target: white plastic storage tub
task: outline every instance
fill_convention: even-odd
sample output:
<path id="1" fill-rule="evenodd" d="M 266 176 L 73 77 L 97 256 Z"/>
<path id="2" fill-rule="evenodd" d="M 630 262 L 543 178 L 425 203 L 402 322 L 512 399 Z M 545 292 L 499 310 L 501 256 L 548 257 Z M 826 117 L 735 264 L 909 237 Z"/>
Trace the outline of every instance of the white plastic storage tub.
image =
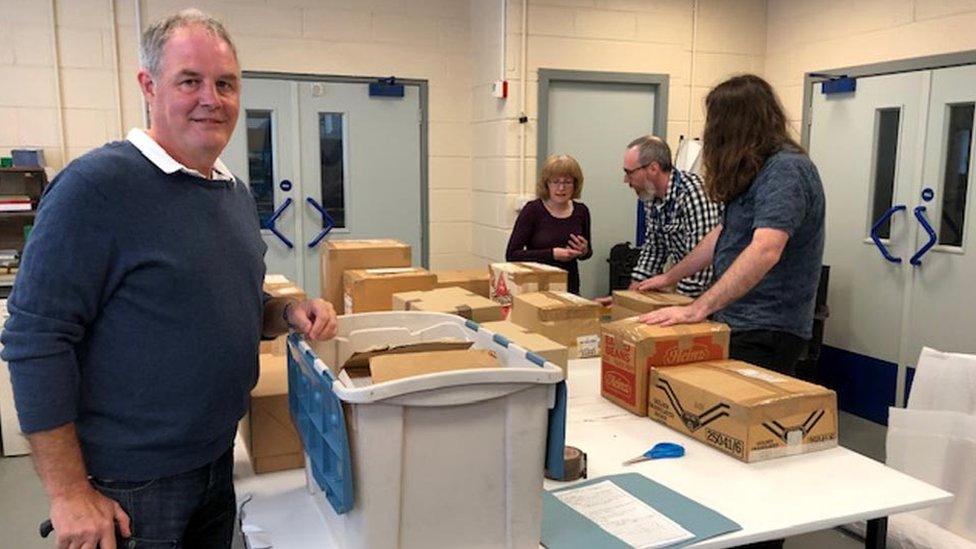
<path id="1" fill-rule="evenodd" d="M 438 313 L 358 313 L 340 317 L 337 338 L 311 345 L 294 334 L 289 337 L 289 378 L 291 411 L 305 446 L 308 483 L 333 539 L 322 544 L 351 549 L 430 549 L 450 547 L 537 548 L 540 540 L 543 469 L 562 475 L 566 392 L 561 368 L 458 316 Z M 327 364 L 343 364 L 354 352 L 380 346 L 447 339 L 474 341 L 473 348 L 494 350 L 502 367 L 434 373 L 357 388 L 338 382 Z"/>

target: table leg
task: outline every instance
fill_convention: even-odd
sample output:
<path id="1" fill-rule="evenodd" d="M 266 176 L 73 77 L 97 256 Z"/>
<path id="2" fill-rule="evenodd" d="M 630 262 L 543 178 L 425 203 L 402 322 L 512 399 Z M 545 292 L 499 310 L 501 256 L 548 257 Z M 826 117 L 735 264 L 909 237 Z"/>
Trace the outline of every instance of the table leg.
<path id="1" fill-rule="evenodd" d="M 886 549 L 887 527 L 887 517 L 880 517 L 882 518 L 872 519 L 867 521 L 867 527 L 865 539 L 865 545 L 866 549 Z"/>

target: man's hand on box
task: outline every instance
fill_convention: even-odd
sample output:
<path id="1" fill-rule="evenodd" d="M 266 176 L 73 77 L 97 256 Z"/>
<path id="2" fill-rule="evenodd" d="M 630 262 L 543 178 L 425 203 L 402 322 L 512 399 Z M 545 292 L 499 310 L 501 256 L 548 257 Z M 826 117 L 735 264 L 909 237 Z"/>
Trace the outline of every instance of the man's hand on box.
<path id="1" fill-rule="evenodd" d="M 647 324 L 654 325 L 669 326 L 679 324 L 686 324 L 702 322 L 707 319 L 707 314 L 693 303 L 692 305 L 676 307 L 668 307 L 640 315 L 639 320 Z"/>
<path id="2" fill-rule="evenodd" d="M 642 292 L 666 289 L 670 284 L 670 282 L 666 276 L 662 274 L 648 278 L 642 281 L 638 282 L 636 288 L 631 288 Z"/>
<path id="3" fill-rule="evenodd" d="M 313 340 L 327 340 L 332 338 L 336 335 L 337 327 L 337 318 L 333 306 L 325 300 L 317 298 L 297 303 L 289 307 L 287 313 L 287 319 L 290 326 L 296 331 Z"/>

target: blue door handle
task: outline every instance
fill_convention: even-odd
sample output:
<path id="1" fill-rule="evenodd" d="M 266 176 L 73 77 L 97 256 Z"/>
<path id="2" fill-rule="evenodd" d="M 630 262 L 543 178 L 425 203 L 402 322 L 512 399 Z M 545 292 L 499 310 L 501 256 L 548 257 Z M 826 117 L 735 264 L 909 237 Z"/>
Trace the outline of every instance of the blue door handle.
<path id="1" fill-rule="evenodd" d="M 870 237 L 884 258 L 890 262 L 895 263 L 901 263 L 901 258 L 892 256 L 886 246 L 882 243 L 880 238 L 877 233 L 881 226 L 896 212 L 906 210 L 906 205 L 897 205 L 888 209 L 873 225 L 870 232 Z"/>
<path id="2" fill-rule="evenodd" d="M 293 249 L 294 247 L 293 243 L 278 230 L 275 225 L 277 220 L 292 203 L 292 199 L 289 197 L 279 206 L 267 220 L 262 228 L 269 230 L 286 245 L 288 249 Z"/>
<path id="3" fill-rule="evenodd" d="M 920 205 L 914 208 L 914 215 L 928 235 L 929 239 L 910 259 L 910 263 L 915 266 L 921 265 L 921 258 L 926 253 L 936 244 L 938 236 L 928 221 L 925 214 L 926 206 Z"/>
<path id="4" fill-rule="evenodd" d="M 306 202 L 319 212 L 322 217 L 324 223 L 324 227 L 318 235 L 313 240 L 308 243 L 308 248 L 315 248 L 326 235 L 331 231 L 334 226 L 334 221 L 324 208 L 314 199 L 310 197 L 306 197 Z"/>

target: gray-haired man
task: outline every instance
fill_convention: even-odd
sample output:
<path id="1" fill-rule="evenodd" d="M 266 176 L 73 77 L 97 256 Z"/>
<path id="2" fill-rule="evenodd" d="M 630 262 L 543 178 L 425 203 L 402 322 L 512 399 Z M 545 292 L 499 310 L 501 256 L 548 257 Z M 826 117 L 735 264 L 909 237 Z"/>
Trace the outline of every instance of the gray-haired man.
<path id="1" fill-rule="evenodd" d="M 630 289 L 643 289 L 641 282 L 664 272 L 668 265 L 680 262 L 721 220 L 721 206 L 710 201 L 704 193 L 700 176 L 673 167 L 671 151 L 666 142 L 655 136 L 648 135 L 635 139 L 627 147 L 623 160 L 624 182 L 633 189 L 645 205 L 645 239 L 637 262 L 631 274 L 632 282 Z M 708 267 L 678 282 L 676 291 L 695 298 L 707 289 L 713 279 L 712 266 Z"/>
<path id="2" fill-rule="evenodd" d="M 289 325 L 315 339 L 331 337 L 337 325 L 333 309 L 323 300 L 299 302 L 270 299 L 262 293 L 264 245 L 252 196 L 218 159 L 233 132 L 239 109 L 240 69 L 232 42 L 220 23 L 197 10 L 187 10 L 151 26 L 143 37 L 139 85 L 150 107 L 151 129 L 131 131 L 126 141 L 110 143 L 70 163 L 46 189 L 8 306 L 11 314 L 2 336 L 22 430 L 28 435 L 38 473 L 48 494 L 59 547 L 112 549 L 122 537 L 128 547 L 231 547 L 235 511 L 232 446 L 237 425 L 257 376 L 258 339 L 282 334 Z"/>

